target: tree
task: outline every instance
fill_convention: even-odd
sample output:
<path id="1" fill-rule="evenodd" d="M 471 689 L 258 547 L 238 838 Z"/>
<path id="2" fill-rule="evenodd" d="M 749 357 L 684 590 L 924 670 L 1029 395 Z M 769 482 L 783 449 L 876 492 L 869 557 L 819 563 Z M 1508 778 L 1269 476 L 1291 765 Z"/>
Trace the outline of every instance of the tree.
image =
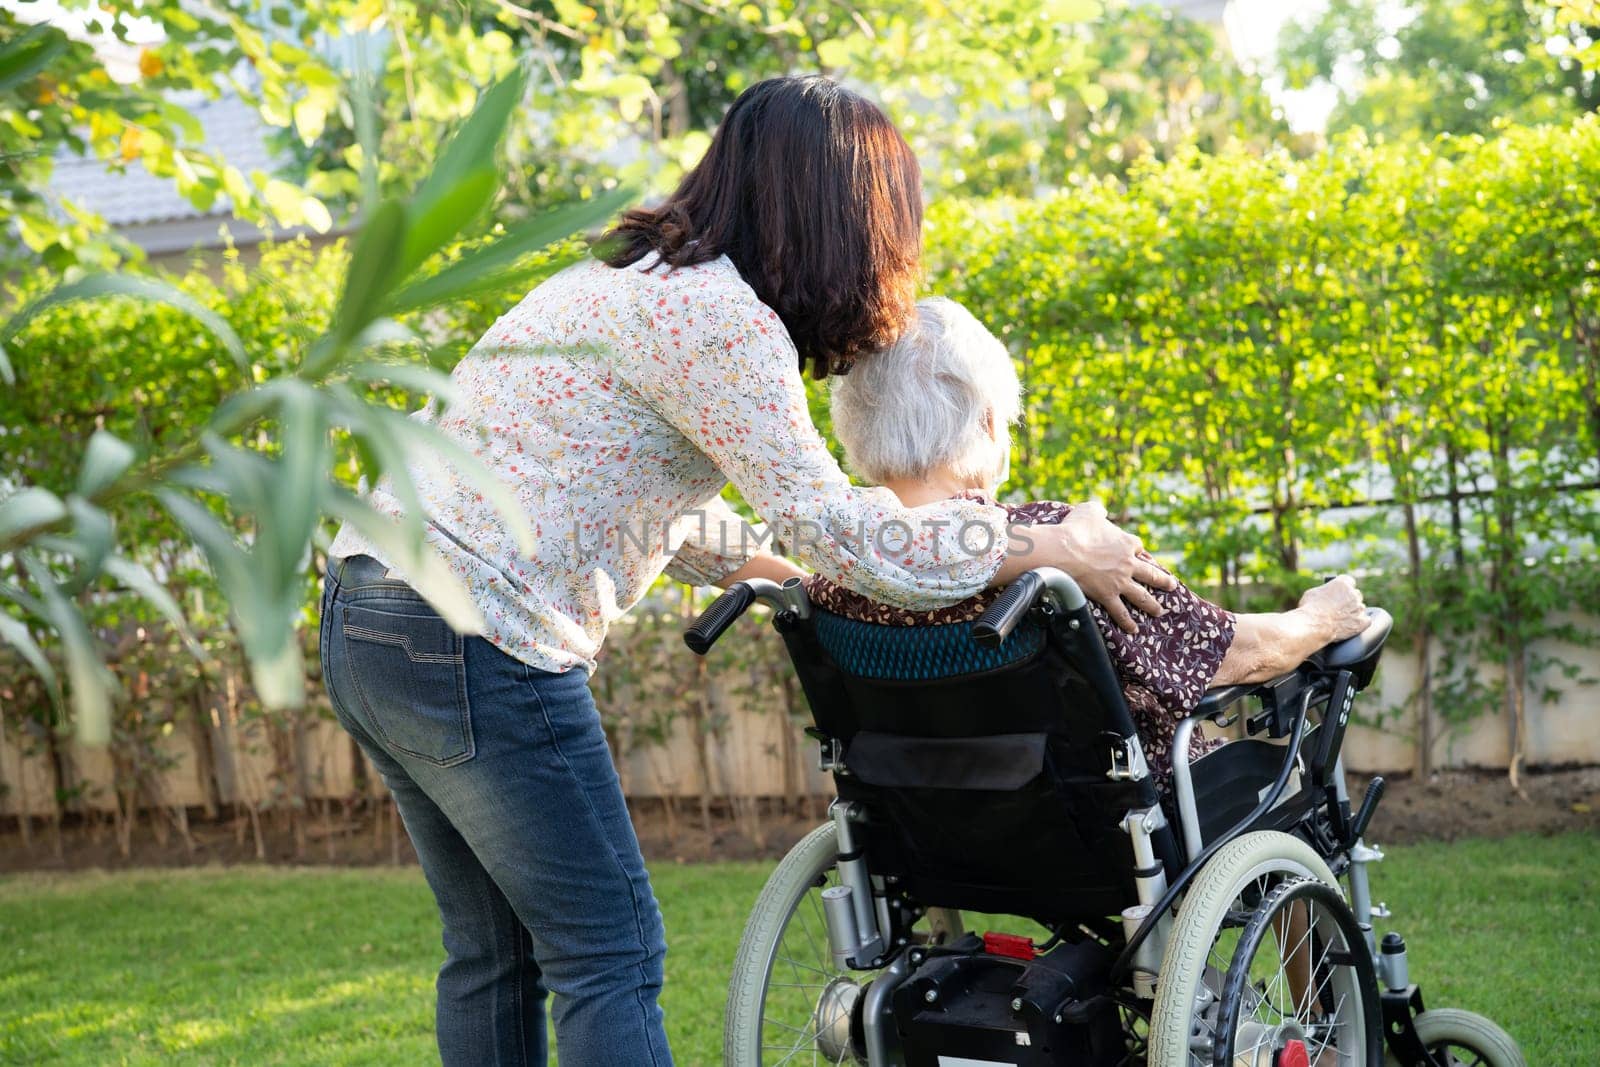
<path id="1" fill-rule="evenodd" d="M 527 206 L 622 179 L 666 188 L 701 154 L 724 110 L 746 86 L 765 77 L 795 73 L 828 73 L 863 89 L 890 108 L 919 153 L 928 161 L 935 186 L 955 185 L 991 147 L 969 132 L 994 116 L 1039 116 L 1082 91 L 1095 99 L 1087 23 L 1103 10 L 1098 0 L 993 0 L 979 13 L 936 0 L 896 0 L 866 8 L 836 0 L 752 2 L 745 0 L 629 0 L 593 6 L 574 0 L 524 5 L 502 1 L 466 7 L 459 17 L 416 3 L 308 5 L 299 28 L 329 36 L 361 28 L 387 34 L 394 45 L 382 58 L 380 99 L 386 119 L 380 180 L 397 180 L 437 143 L 438 123 L 456 118 L 473 83 L 500 75 L 515 55 L 532 57 L 528 112 L 539 119 L 515 125 L 508 149 L 512 163 L 527 169 L 507 197 Z M 332 100 L 311 108 L 309 127 L 280 105 L 273 112 L 282 125 L 287 114 L 305 143 L 312 190 L 325 194 L 354 191 L 349 109 Z"/>
<path id="2" fill-rule="evenodd" d="M 1099 18 L 1074 26 L 1072 50 L 1081 52 L 1086 79 L 1080 88 L 1053 82 L 1044 63 L 1025 101 L 1015 101 L 1007 112 L 966 115 L 966 133 L 927 147 L 949 172 L 939 179 L 949 191 L 1030 194 L 1042 187 L 1058 187 L 1090 173 L 1124 176 L 1141 160 L 1169 160 L 1190 147 L 1214 153 L 1234 142 L 1259 151 L 1288 139 L 1289 129 L 1268 97 L 1259 78 L 1244 71 L 1211 27 L 1170 11 L 1144 5 L 1111 4 Z"/>
<path id="3" fill-rule="evenodd" d="M 102 220 L 49 190 L 55 154 L 64 150 L 96 156 L 116 168 L 141 165 L 157 176 L 171 178 L 180 192 L 203 209 L 224 195 L 230 198 L 235 214 L 260 222 L 326 228 L 330 222 L 325 206 L 293 185 L 265 172 L 246 175 L 203 147 L 200 125 L 172 94 L 187 91 L 216 96 L 247 57 L 237 44 L 238 16 L 210 14 L 194 5 L 165 4 L 139 6 L 138 14 L 159 24 L 167 43 L 138 51 L 136 81 L 119 84 L 92 44 L 50 24 L 29 25 L 12 7 L 0 8 L 0 217 L 9 222 L 0 238 L 0 272 L 35 256 L 59 270 L 76 263 L 104 268 L 137 251 L 107 235 Z M 84 12 L 85 32 L 125 42 L 129 34 L 128 18 L 79 2 L 65 5 L 70 12 Z"/>
<path id="4" fill-rule="evenodd" d="M 1332 82 L 1339 86 L 1339 101 L 1329 119 L 1330 132 L 1356 126 L 1394 137 L 1487 133 L 1499 122 L 1561 122 L 1600 106 L 1600 80 L 1575 56 L 1597 31 L 1572 4 L 1564 14 L 1547 0 L 1487 0 L 1462 4 L 1447 0 L 1410 0 L 1398 6 L 1374 0 L 1335 0 L 1311 23 L 1291 25 L 1284 34 L 1279 58 L 1290 87 Z"/>
<path id="5" fill-rule="evenodd" d="M 1600 26 L 1600 0 L 1549 0 L 1555 9 L 1558 28 L 1565 31 L 1568 44 L 1557 46 L 1581 66 L 1592 72 L 1600 69 L 1600 35 L 1595 32 Z"/>
<path id="6" fill-rule="evenodd" d="M 749 83 L 778 74 L 820 72 L 843 79 L 886 104 L 918 152 L 934 193 L 1030 193 L 1087 172 L 1123 174 L 1139 158 L 1169 158 L 1182 147 L 1219 148 L 1232 139 L 1263 147 L 1286 134 L 1257 80 L 1241 71 L 1209 28 L 1182 17 L 1115 0 L 990 0 L 980 11 L 935 0 L 893 0 L 866 8 L 839 0 L 623 0 L 592 6 L 577 0 L 486 0 L 458 6 L 412 0 L 324 0 L 291 6 L 265 0 L 240 0 L 197 14 L 175 0 L 129 7 L 161 31 L 139 54 L 137 82 L 117 85 L 92 47 L 53 27 L 25 27 L 11 11 L 0 11 L 0 42 L 18 41 L 20 65 L 0 81 L 0 147 L 13 162 L 0 177 L 0 194 L 29 210 L 13 212 L 23 248 L 61 268 L 75 261 L 103 267 L 135 251 L 104 236 L 104 226 L 48 192 L 50 158 L 61 148 L 91 153 L 117 166 L 146 166 L 206 208 L 225 194 L 238 215 L 258 224 L 327 226 L 348 217 L 365 199 L 364 175 L 385 195 L 403 194 L 486 88 L 524 64 L 527 87 L 504 147 L 508 180 L 496 198 L 496 217 L 513 222 L 549 206 L 630 183 L 663 192 L 698 158 L 726 107 Z M 277 173 L 245 174 L 207 151 L 178 93 L 237 94 L 257 109 L 283 165 Z M 369 103 L 377 136 L 370 168 L 356 130 Z M 83 16 L 112 37 L 128 37 L 127 17 Z M 70 0 L 72 10 L 95 11 L 86 0 Z"/>

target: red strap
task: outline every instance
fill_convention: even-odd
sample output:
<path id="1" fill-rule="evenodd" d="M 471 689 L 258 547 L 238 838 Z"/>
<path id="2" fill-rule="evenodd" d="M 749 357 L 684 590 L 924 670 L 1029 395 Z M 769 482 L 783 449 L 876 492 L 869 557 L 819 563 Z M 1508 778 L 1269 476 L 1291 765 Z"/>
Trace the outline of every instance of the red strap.
<path id="1" fill-rule="evenodd" d="M 1036 956 L 1035 947 L 1031 939 L 1023 936 L 994 932 L 986 932 L 983 936 L 985 951 L 992 954 L 1023 960 L 1033 960 Z"/>

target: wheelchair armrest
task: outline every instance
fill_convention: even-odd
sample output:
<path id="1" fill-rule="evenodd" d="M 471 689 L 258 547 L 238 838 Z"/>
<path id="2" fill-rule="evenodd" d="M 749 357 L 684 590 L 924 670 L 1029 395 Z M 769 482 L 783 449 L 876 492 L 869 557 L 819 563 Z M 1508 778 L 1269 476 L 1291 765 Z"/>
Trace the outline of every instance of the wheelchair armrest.
<path id="1" fill-rule="evenodd" d="M 1393 617 L 1382 608 L 1370 608 L 1367 613 L 1369 621 L 1366 630 L 1322 650 L 1313 657 L 1313 662 L 1328 670 L 1349 670 L 1355 677 L 1356 689 L 1361 689 L 1370 683 L 1383 647 L 1393 628 Z"/>
<path id="2" fill-rule="evenodd" d="M 1242 683 L 1218 687 L 1207 691 L 1193 713 L 1195 717 L 1214 720 L 1221 726 L 1231 725 L 1231 720 L 1223 721 L 1222 714 L 1228 707 L 1247 697 L 1257 697 L 1262 700 L 1264 712 L 1247 721 L 1248 734 L 1254 734 L 1265 728 L 1271 728 L 1275 737 L 1287 736 L 1288 724 L 1278 713 L 1278 709 L 1291 707 L 1293 699 L 1305 688 L 1308 678 L 1301 667 L 1266 681 L 1257 683 Z"/>
<path id="3" fill-rule="evenodd" d="M 1205 719 L 1214 719 L 1220 716 L 1228 707 L 1253 694 L 1261 687 L 1255 683 L 1241 683 L 1214 688 L 1207 691 L 1192 713 L 1194 717 Z"/>

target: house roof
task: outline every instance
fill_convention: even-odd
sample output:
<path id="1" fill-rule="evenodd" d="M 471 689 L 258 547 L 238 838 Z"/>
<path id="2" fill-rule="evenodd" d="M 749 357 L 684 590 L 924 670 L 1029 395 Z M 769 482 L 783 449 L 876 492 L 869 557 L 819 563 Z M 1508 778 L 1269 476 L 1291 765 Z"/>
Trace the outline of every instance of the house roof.
<path id="1" fill-rule="evenodd" d="M 217 241 L 191 240 L 197 231 L 194 223 L 211 219 L 233 219 L 232 204 L 222 195 L 206 211 L 200 210 L 178 192 L 174 180 L 151 175 L 139 161 L 120 169 L 98 158 L 65 152 L 57 156 L 49 185 L 51 192 L 103 217 L 113 227 L 124 232 L 151 252 L 169 251 Z M 181 101 L 200 123 L 204 132 L 203 146 L 246 174 L 254 170 L 274 171 L 277 164 L 264 141 L 269 130 L 253 107 L 233 95 L 208 100 L 198 96 Z M 242 220 L 229 222 L 237 237 L 246 232 L 258 236 L 260 232 Z M 200 231 L 215 234 L 215 227 L 208 224 Z M 187 224 L 172 228 L 165 224 Z"/>

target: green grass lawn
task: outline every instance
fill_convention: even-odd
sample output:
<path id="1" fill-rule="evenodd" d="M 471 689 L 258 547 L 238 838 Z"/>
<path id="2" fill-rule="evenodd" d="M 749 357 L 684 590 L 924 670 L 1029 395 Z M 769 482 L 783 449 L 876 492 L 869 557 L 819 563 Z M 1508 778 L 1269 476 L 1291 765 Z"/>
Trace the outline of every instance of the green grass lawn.
<path id="1" fill-rule="evenodd" d="M 418 871 L 234 868 L 121 874 L 31 875 L 0 880 L 0 1062 L 24 1064 L 411 1064 L 431 1061 L 432 973 L 441 955 L 433 906 Z M 1593 835 L 1395 847 L 1377 873 L 1377 895 L 1389 902 L 1412 950 L 1412 970 L 1431 1002 L 1490 1013 L 1521 1041 L 1531 1067 L 1592 1067 L 1600 1062 L 1600 845 Z M 675 1054 L 688 1067 L 717 1064 L 726 978 L 745 912 L 765 877 L 769 864 L 657 865 L 652 874 L 665 911 L 670 945 L 665 1006 Z"/>

